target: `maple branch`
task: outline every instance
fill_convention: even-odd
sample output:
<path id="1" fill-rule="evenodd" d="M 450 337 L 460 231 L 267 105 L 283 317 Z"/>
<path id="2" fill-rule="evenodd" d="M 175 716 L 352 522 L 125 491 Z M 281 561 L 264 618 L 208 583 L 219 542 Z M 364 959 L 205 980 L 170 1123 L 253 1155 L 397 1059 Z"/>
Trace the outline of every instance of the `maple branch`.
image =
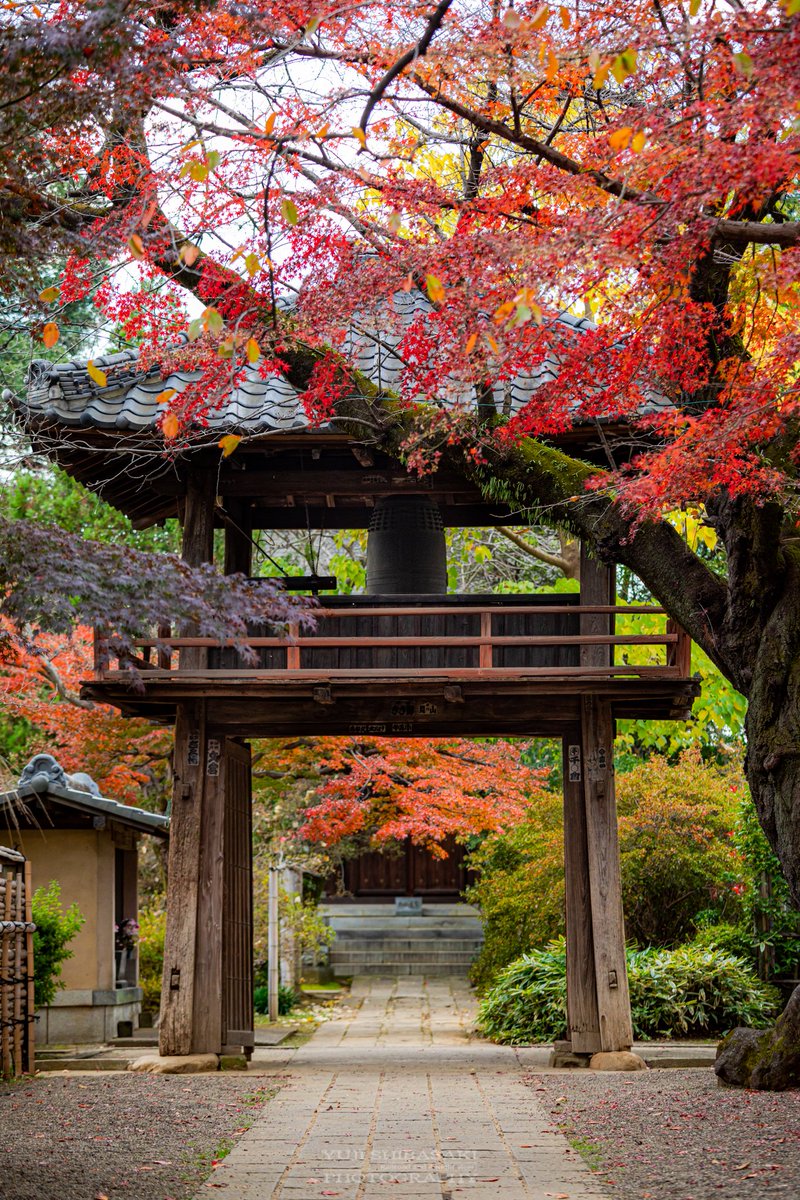
<path id="1" fill-rule="evenodd" d="M 40 654 L 38 658 L 38 664 L 41 672 L 53 686 L 60 699 L 78 708 L 86 710 L 94 710 L 96 706 L 93 701 L 82 699 L 78 694 L 68 687 L 51 661 L 47 658 Z"/>
<path id="2" fill-rule="evenodd" d="M 366 133 L 369 118 L 373 110 L 391 84 L 411 63 L 425 55 L 432 40 L 439 28 L 453 0 L 440 0 L 439 4 L 430 18 L 425 31 L 421 38 L 398 59 L 375 86 L 369 96 L 360 121 L 360 129 Z"/>
<path id="3" fill-rule="evenodd" d="M 566 577 L 570 577 L 572 567 L 564 556 L 548 552 L 535 544 L 529 542 L 508 527 L 500 525 L 496 527 L 497 531 L 519 548 L 532 557 L 546 564 L 561 570 Z"/>
<path id="4" fill-rule="evenodd" d="M 767 245 L 777 245 L 783 247 L 791 247 L 800 244 L 800 222 L 768 223 L 756 221 L 739 221 L 724 219 L 719 219 L 713 222 L 713 232 L 726 240 Z"/>
<path id="5" fill-rule="evenodd" d="M 418 86 L 440 105 L 487 133 L 492 134 L 531 152 L 559 169 L 575 176 L 590 178 L 601 190 L 611 195 L 642 205 L 664 207 L 666 202 L 651 192 L 641 192 L 595 168 L 586 168 L 546 142 L 509 128 L 505 123 L 493 120 L 460 103 L 443 95 L 440 89 L 431 85 L 416 72 L 413 77 Z"/>

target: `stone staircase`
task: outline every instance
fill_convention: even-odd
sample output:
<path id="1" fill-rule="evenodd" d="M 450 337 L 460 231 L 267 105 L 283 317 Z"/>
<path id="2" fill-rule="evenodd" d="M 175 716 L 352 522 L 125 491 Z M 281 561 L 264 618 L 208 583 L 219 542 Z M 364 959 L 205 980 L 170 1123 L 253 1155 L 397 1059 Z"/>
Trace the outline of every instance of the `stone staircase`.
<path id="1" fill-rule="evenodd" d="M 478 910 L 464 903 L 425 904 L 418 914 L 399 913 L 391 903 L 321 905 L 326 922 L 334 928 L 337 935 L 330 952 L 330 964 L 336 977 L 369 974 L 387 975 L 465 976 L 484 939 Z"/>

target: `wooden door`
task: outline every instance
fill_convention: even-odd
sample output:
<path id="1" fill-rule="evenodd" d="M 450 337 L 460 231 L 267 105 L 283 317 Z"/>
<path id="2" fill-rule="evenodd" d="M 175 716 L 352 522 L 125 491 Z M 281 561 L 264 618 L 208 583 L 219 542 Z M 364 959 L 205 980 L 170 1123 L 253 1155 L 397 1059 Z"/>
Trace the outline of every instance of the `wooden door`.
<path id="1" fill-rule="evenodd" d="M 251 777 L 250 747 L 226 738 L 225 745 L 225 815 L 224 838 L 223 972 L 222 1047 L 229 1052 L 250 1051 L 254 1045 L 253 994 L 252 824 Z"/>

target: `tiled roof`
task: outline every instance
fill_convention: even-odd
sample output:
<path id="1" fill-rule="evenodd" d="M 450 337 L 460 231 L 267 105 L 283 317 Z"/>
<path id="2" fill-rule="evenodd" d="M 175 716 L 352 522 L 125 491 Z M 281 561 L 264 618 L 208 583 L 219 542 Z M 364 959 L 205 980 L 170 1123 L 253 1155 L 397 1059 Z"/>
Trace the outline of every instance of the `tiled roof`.
<path id="1" fill-rule="evenodd" d="M 155 399 L 167 387 L 180 394 L 200 373 L 177 370 L 163 378 L 156 367 L 146 372 L 137 369 L 138 353 L 135 349 L 93 359 L 95 365 L 107 373 L 108 385 L 101 388 L 88 376 L 86 361 L 78 360 L 55 364 L 37 359 L 30 367 L 26 401 L 16 403 L 24 422 L 44 421 L 72 427 L 144 432 L 153 426 L 163 409 Z M 298 392 L 284 377 L 262 377 L 258 363 L 245 365 L 242 380 L 207 417 L 211 431 L 227 430 L 248 433 L 301 430 L 310 424 Z M 393 296 L 392 317 L 377 336 L 368 318 L 350 328 L 343 350 L 354 366 L 382 390 L 399 388 L 404 364 L 395 352 L 411 323 L 432 310 L 426 295 L 417 291 Z M 528 404 L 537 389 L 557 376 L 560 364 L 552 353 L 535 368 L 493 388 L 497 410 L 512 417 Z M 440 401 L 449 405 L 475 405 L 475 389 L 452 377 L 441 390 Z M 589 320 L 564 312 L 556 318 L 566 334 L 594 329 Z M 667 401 L 654 391 L 646 407 L 662 407 Z"/>
<path id="2" fill-rule="evenodd" d="M 169 819 L 165 816 L 120 803 L 115 800 L 72 788 L 59 785 L 39 776 L 31 782 L 20 785 L 13 791 L 0 793 L 0 812 L 5 808 L 15 809 L 20 799 L 30 801 L 35 798 L 46 806 L 50 805 L 71 809 L 92 817 L 104 817 L 118 822 L 138 832 L 147 833 L 160 837 L 167 837 L 169 832 Z"/>

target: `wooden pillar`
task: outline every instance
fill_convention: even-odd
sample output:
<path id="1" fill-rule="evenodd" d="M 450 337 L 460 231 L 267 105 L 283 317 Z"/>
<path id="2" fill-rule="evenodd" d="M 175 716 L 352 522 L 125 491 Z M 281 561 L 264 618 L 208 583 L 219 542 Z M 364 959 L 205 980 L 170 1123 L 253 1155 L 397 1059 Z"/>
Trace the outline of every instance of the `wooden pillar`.
<path id="1" fill-rule="evenodd" d="M 198 962 L 199 931 L 213 931 L 216 860 L 217 847 L 221 852 L 222 834 L 216 812 L 216 782 L 208 751 L 205 701 L 184 702 L 177 705 L 174 741 L 173 785 L 168 866 L 167 916 L 159 1041 L 161 1055 L 178 1055 L 219 1050 L 214 1009 L 222 1003 L 209 988 L 210 961 L 217 949 L 202 944 Z M 182 557 L 191 567 L 213 560 L 213 544 L 215 493 L 213 477 L 207 472 L 196 472 L 188 479 L 183 521 Z M 204 649 L 184 649 L 180 656 L 180 669 L 203 670 L 208 659 Z M 201 1026 L 196 1029 L 196 1015 L 203 1010 Z M 181 631 L 192 632 L 185 621 Z"/>
<path id="2" fill-rule="evenodd" d="M 580 601 L 582 605 L 612 605 L 616 603 L 616 574 L 614 566 L 608 566 L 589 556 L 586 547 L 582 542 L 580 562 Z M 608 635 L 614 632 L 614 615 L 594 614 L 581 614 L 580 633 L 584 635 Z M 581 666 L 609 666 L 613 661 L 612 647 L 608 645 L 581 646 L 580 661 Z"/>
<path id="3" fill-rule="evenodd" d="M 586 816 L 582 763 L 583 756 L 580 726 L 576 726 L 563 740 L 564 845 L 568 1040 L 573 1054 L 592 1054 L 601 1049 L 595 970 Z"/>
<path id="4" fill-rule="evenodd" d="M 225 527 L 225 543 L 224 574 L 240 573 L 248 576 L 252 569 L 252 509 L 250 505 L 237 499 L 226 499 L 224 505 L 225 512 L 229 519 Z"/>
<path id="5" fill-rule="evenodd" d="M 584 696 L 582 700 L 582 738 L 589 891 L 591 900 L 591 924 L 601 1050 L 606 1051 L 630 1048 L 633 1039 L 626 965 L 613 759 L 614 723 L 608 703 L 593 696 Z"/>
<path id="6" fill-rule="evenodd" d="M 188 480 L 184 511 L 182 537 L 182 559 L 191 566 L 199 566 L 213 561 L 214 541 L 214 522 L 215 500 L 214 477 L 209 471 L 193 473 Z M 180 652 L 180 668 L 186 670 L 203 670 L 207 663 L 207 652 L 205 648 L 187 648 Z M 191 624 L 184 623 L 182 630 L 187 637 L 194 632 Z"/>
<path id="7" fill-rule="evenodd" d="M 173 791 L 168 868 L 167 914 L 159 1043 L 161 1055 L 186 1055 L 197 1049 L 194 1028 L 195 962 L 200 901 L 200 868 L 206 765 L 206 721 L 205 702 L 178 704 L 176 717 L 173 770 Z"/>

